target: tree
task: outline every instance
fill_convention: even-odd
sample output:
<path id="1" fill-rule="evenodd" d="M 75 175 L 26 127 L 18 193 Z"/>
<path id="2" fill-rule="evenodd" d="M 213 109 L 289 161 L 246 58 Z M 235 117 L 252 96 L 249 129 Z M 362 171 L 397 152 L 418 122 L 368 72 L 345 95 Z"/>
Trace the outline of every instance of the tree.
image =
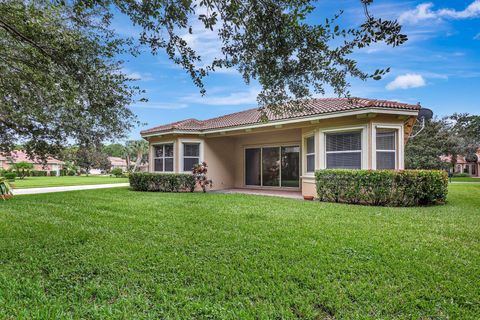
<path id="1" fill-rule="evenodd" d="M 125 155 L 125 146 L 121 145 L 123 144 L 116 143 L 112 143 L 114 144 L 111 144 L 103 146 L 103 152 L 109 156 L 114 157 L 118 157 L 123 158 Z"/>
<path id="2" fill-rule="evenodd" d="M 132 101 L 134 95 L 140 92 L 121 71 L 121 62 L 115 57 L 124 51 L 123 46 L 126 42 L 113 37 L 102 23 L 96 22 L 93 11 L 77 21 L 71 7 L 65 6 L 55 1 L 22 1 L 9 0 L 0 2 L 0 150 L 6 152 L 11 151 L 16 141 L 23 140 L 25 151 L 31 156 L 35 156 L 45 160 L 48 155 L 58 155 L 66 142 L 70 140 L 74 142 L 103 140 L 124 136 L 136 122 L 135 116 L 127 107 Z"/>
<path id="3" fill-rule="evenodd" d="M 92 142 L 121 137 L 136 123 L 136 118 L 127 107 L 142 90 L 133 85 L 121 70 L 120 54 L 128 53 L 137 54 L 138 48 L 132 38 L 120 38 L 110 27 L 113 15 L 118 12 L 127 16 L 133 24 L 140 27 L 139 44 L 149 46 L 153 55 L 163 50 L 173 62 L 184 68 L 204 95 L 204 77 L 220 68 L 236 68 L 247 84 L 256 79 L 262 87 L 258 102 L 265 116 L 267 109 L 280 113 L 304 107 L 296 100 L 310 97 L 314 93 L 324 93 L 326 85 L 331 86 L 338 95 L 348 95 L 348 77 L 363 79 L 378 79 L 389 70 L 380 68 L 371 73 L 363 72 L 349 55 L 356 50 L 380 41 L 395 47 L 408 40 L 401 32 L 401 26 L 395 21 L 382 20 L 372 16 L 367 9 L 373 0 L 358 0 L 365 13 L 363 24 L 347 28 L 339 27 L 340 13 L 320 24 L 310 24 L 307 19 L 316 7 L 312 0 L 206 0 L 197 1 L 51 0 L 28 1 L 8 0 L 0 2 L 0 103 L 0 150 L 11 151 L 14 141 L 24 140 L 26 152 L 45 158 L 49 154 L 57 154 L 67 140 Z M 221 41 L 220 54 L 210 61 L 205 61 L 184 39 L 196 29 L 211 30 Z"/>
<path id="4" fill-rule="evenodd" d="M 128 141 L 127 143 L 126 150 L 127 148 L 129 154 L 128 158 L 129 160 L 131 159 L 135 161 L 134 166 L 133 164 L 132 172 L 136 172 L 136 171 L 141 164 L 145 162 L 148 156 L 148 143 L 146 140 L 140 139 L 142 140 L 136 140 Z"/>
<path id="5" fill-rule="evenodd" d="M 107 171 L 110 169 L 111 165 L 107 155 L 101 152 L 99 147 L 95 146 L 90 146 L 80 146 L 77 152 L 76 164 L 85 170 L 88 175 L 91 169 L 93 168 Z"/>
<path id="6" fill-rule="evenodd" d="M 409 169 L 445 169 L 449 167 L 455 168 L 457 156 L 462 155 L 468 158 L 472 158 L 479 147 L 479 137 L 478 133 L 480 129 L 480 125 L 479 116 L 464 114 L 456 114 L 440 119 L 433 119 L 425 122 L 425 128 L 417 135 L 409 139 L 405 149 L 405 166 Z M 449 156 L 451 160 L 447 165 L 439 158 L 442 156 Z"/>
<path id="7" fill-rule="evenodd" d="M 20 179 L 24 179 L 28 172 L 33 169 L 33 164 L 25 161 L 20 161 L 20 162 L 14 164 L 15 169 L 19 175 Z"/>

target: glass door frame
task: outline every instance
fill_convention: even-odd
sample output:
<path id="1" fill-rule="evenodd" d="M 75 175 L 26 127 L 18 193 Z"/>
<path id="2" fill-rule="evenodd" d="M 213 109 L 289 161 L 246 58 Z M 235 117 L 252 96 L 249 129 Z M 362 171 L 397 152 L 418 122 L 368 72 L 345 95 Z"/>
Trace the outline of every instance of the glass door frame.
<path id="1" fill-rule="evenodd" d="M 250 188 L 278 189 L 301 190 L 302 160 L 302 146 L 301 142 L 297 142 L 283 143 L 272 144 L 258 145 L 249 145 L 243 147 L 243 177 L 242 186 Z M 298 177 L 299 187 L 286 187 L 282 186 L 282 167 L 281 163 L 282 153 L 282 147 L 299 147 L 299 160 Z M 279 158 L 280 162 L 279 173 L 279 186 L 263 186 L 263 148 L 279 148 Z M 246 185 L 246 149 L 260 149 L 260 185 Z"/>

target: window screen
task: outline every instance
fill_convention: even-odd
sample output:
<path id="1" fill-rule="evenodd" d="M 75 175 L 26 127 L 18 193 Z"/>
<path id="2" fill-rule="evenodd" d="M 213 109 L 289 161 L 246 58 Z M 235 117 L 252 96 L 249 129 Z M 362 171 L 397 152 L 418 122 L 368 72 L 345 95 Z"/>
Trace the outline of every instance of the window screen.
<path id="1" fill-rule="evenodd" d="M 194 165 L 198 164 L 200 161 L 200 144 L 198 143 L 184 143 L 183 146 L 183 170 L 185 171 L 189 171 L 193 169 Z"/>
<path id="2" fill-rule="evenodd" d="M 306 152 L 306 172 L 314 172 L 315 168 L 315 141 L 314 136 L 310 136 L 310 137 L 305 138 Z"/>
<path id="3" fill-rule="evenodd" d="M 376 169 L 396 169 L 396 130 L 388 130 L 378 129 L 376 135 Z"/>
<path id="4" fill-rule="evenodd" d="M 333 168 L 356 169 L 361 169 L 361 161 L 362 155 L 361 151 L 362 147 L 361 131 L 352 132 L 330 133 L 326 134 L 326 168 Z"/>
<path id="5" fill-rule="evenodd" d="M 153 146 L 154 150 L 153 154 L 154 166 L 154 171 L 161 172 L 173 172 L 173 144 L 161 144 Z"/>

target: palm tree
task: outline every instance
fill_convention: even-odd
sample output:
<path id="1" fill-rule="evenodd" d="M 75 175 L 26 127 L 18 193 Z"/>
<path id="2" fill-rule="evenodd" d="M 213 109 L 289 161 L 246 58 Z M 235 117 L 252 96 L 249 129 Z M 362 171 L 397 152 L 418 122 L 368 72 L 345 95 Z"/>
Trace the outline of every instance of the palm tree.
<path id="1" fill-rule="evenodd" d="M 134 158 L 135 162 L 131 172 L 135 172 L 137 169 L 142 163 L 146 155 L 148 155 L 148 143 L 147 141 L 142 139 L 143 140 L 132 140 L 127 142 L 126 145 L 126 155 L 127 167 L 130 167 L 130 163 L 132 158 Z"/>

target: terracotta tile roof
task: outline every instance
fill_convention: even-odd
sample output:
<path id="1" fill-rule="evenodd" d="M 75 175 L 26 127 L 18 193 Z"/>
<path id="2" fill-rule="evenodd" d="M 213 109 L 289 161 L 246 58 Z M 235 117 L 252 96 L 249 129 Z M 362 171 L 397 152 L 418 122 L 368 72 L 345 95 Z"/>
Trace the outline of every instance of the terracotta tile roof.
<path id="1" fill-rule="evenodd" d="M 412 110 L 417 111 L 420 109 L 420 105 L 407 104 L 393 101 L 359 98 L 323 98 L 321 99 L 313 99 L 306 101 L 305 107 L 302 111 L 296 112 L 291 112 L 278 115 L 273 113 L 267 109 L 266 113 L 268 120 L 273 121 L 292 119 L 331 113 L 361 109 L 376 108 L 400 110 Z M 190 131 L 199 131 L 216 129 L 233 127 L 259 123 L 261 122 L 261 112 L 258 108 L 254 108 L 243 111 L 205 120 L 187 119 L 172 123 L 159 126 L 141 131 L 141 135 L 166 132 L 175 130 Z"/>
<path id="2" fill-rule="evenodd" d="M 0 154 L 0 160 L 5 161 L 12 161 L 15 163 L 21 162 L 23 161 L 34 164 L 41 164 L 41 160 L 37 159 L 31 160 L 25 152 L 18 150 L 12 152 L 10 155 Z M 64 164 L 64 162 L 60 160 L 51 157 L 47 157 L 47 164 Z"/>
<path id="3" fill-rule="evenodd" d="M 126 166 L 127 164 L 126 160 L 122 158 L 118 157 L 108 157 L 109 161 L 110 161 L 111 165 L 120 166 Z"/>

